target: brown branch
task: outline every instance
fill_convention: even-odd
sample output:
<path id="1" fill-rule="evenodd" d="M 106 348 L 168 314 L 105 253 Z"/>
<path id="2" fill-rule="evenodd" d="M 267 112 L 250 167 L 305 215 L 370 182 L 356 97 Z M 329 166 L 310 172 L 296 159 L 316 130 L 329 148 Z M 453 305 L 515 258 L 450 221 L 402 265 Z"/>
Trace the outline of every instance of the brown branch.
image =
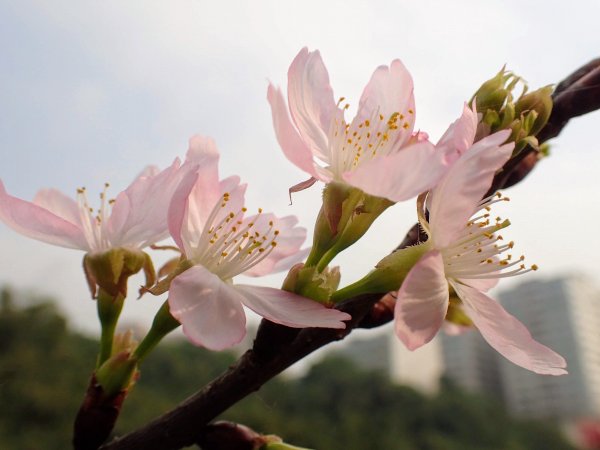
<path id="1" fill-rule="evenodd" d="M 340 310 L 350 313 L 352 317 L 345 330 L 315 329 L 294 330 L 263 320 L 253 347 L 222 375 L 172 410 L 141 428 L 102 447 L 103 450 L 139 450 L 151 448 L 177 449 L 200 441 L 205 425 L 237 402 L 258 389 L 269 380 L 313 351 L 331 342 L 342 339 L 355 328 L 363 327 L 370 328 L 389 322 L 393 317 L 388 298 L 382 299 L 382 293 L 362 296 L 348 300 L 339 306 Z M 570 119 L 600 108 L 600 59 L 597 59 L 575 72 L 558 85 L 554 95 L 554 107 L 547 125 L 537 137 L 542 142 L 558 135 Z M 493 190 L 513 185 L 523 179 L 535 165 L 537 158 L 530 157 L 534 149 L 526 149 L 508 163 L 494 180 Z M 403 248 L 423 240 L 422 231 L 414 225 L 398 248 Z"/>
<path id="2" fill-rule="evenodd" d="M 315 350 L 329 343 L 342 339 L 349 334 L 371 307 L 382 296 L 378 295 L 369 295 L 355 298 L 340 305 L 340 310 L 350 313 L 353 317 L 345 330 L 337 330 L 314 328 L 294 330 L 263 320 L 259 329 L 253 348 L 249 350 L 231 367 L 223 374 L 174 409 L 143 427 L 102 447 L 103 450 L 140 450 L 154 448 L 165 450 L 177 449 L 191 445 L 201 440 L 204 425 L 251 393 L 258 390 L 263 384 Z"/>

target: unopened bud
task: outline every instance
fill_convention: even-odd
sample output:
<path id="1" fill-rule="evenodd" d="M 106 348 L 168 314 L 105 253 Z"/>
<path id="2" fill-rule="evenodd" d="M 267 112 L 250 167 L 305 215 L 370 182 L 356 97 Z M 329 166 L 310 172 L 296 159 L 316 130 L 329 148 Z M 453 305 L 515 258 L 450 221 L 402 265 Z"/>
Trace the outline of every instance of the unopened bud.
<path id="1" fill-rule="evenodd" d="M 528 134 L 535 136 L 546 125 L 551 113 L 553 105 L 552 96 L 553 86 L 546 86 L 535 91 L 525 94 L 519 98 L 515 104 L 516 114 L 519 116 L 524 115 L 528 117 Z"/>
<path id="2" fill-rule="evenodd" d="M 475 140 L 478 141 L 491 134 L 504 129 L 511 129 L 511 134 L 507 142 L 515 142 L 514 156 L 529 145 L 538 150 L 539 146 L 536 136 L 546 124 L 552 110 L 552 86 L 547 86 L 532 92 L 527 92 L 527 86 L 521 78 L 507 71 L 503 68 L 496 76 L 484 83 L 477 91 L 474 97 L 479 115 L 479 121 Z M 522 91 L 517 97 L 514 92 L 518 84 L 522 84 Z"/>
<path id="3" fill-rule="evenodd" d="M 469 103 L 470 105 L 475 99 L 477 110 L 483 112 L 489 109 L 498 111 L 503 107 L 507 100 L 511 95 L 511 81 L 519 80 L 516 76 L 510 72 L 506 71 L 504 66 L 497 74 L 497 75 L 483 83 L 477 91 Z"/>
<path id="4" fill-rule="evenodd" d="M 102 387 L 103 393 L 108 399 L 122 391 L 127 391 L 135 381 L 135 377 L 137 370 L 137 360 L 131 357 L 131 353 L 127 351 L 122 351 L 113 355 L 98 368 L 95 375 L 98 384 Z"/>

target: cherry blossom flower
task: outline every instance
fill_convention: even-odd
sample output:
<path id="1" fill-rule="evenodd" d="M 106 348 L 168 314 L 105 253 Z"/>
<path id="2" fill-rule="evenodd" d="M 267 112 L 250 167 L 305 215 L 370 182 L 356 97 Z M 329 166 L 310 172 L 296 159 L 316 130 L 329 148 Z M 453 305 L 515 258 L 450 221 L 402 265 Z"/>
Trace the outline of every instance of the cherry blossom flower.
<path id="1" fill-rule="evenodd" d="M 420 222 L 430 237 L 427 243 L 428 250 L 411 270 L 400 288 L 395 308 L 395 332 L 411 351 L 431 340 L 442 326 L 449 311 L 449 284 L 460 300 L 460 305 L 451 304 L 453 308 L 459 307 L 491 346 L 513 363 L 540 374 L 560 375 L 565 373 L 566 362 L 562 357 L 547 347 L 534 340 L 524 325 L 504 310 L 500 304 L 485 294 L 500 278 L 518 275 L 538 268 L 534 265 L 528 268 L 523 264 L 524 257 L 514 258 L 507 253 L 514 247 L 512 242 L 504 244 L 497 232 L 511 224 L 506 220 L 491 221 L 489 211 L 492 204 L 508 199 L 499 194 L 480 200 L 491 184 L 495 172 L 510 158 L 514 144 L 503 144 L 511 131 L 502 131 L 489 136 L 466 149 L 437 186 L 425 198 L 419 197 Z M 423 208 L 426 202 L 429 213 L 427 221 Z"/>
<path id="2" fill-rule="evenodd" d="M 364 90 L 358 106 L 358 112 L 352 121 L 346 122 L 343 114 L 349 106 L 343 97 L 336 103 L 330 86 L 328 73 L 318 51 L 309 52 L 307 48 L 303 48 L 293 61 L 288 72 L 288 95 L 289 113 L 281 90 L 269 84 L 268 95 L 277 139 L 286 157 L 298 167 L 310 175 L 310 179 L 291 188 L 291 192 L 309 187 L 316 181 L 346 183 L 374 196 L 383 197 L 395 202 L 409 199 L 433 187 L 448 167 L 444 151 L 437 150 L 422 134 L 414 133 L 415 109 L 412 78 L 400 60 L 394 60 L 389 66 L 381 66 L 376 69 Z"/>
<path id="3" fill-rule="evenodd" d="M 169 304 L 171 314 L 182 323 L 184 333 L 194 344 L 217 350 L 227 348 L 241 341 L 246 334 L 244 305 L 271 321 L 291 327 L 314 327 L 345 328 L 344 320 L 350 320 L 349 315 L 300 296 L 278 289 L 231 283 L 234 276 L 241 274 L 259 276 L 288 268 L 307 254 L 298 250 L 305 239 L 305 230 L 296 226 L 297 220 L 294 216 L 278 218 L 259 209 L 257 214 L 248 216 L 244 201 L 245 186 L 236 175 L 219 181 L 218 170 L 218 152 L 213 140 L 197 136 L 191 139 L 187 162 L 197 162 L 198 170 L 187 174 L 174 195 L 169 212 L 169 228 L 172 236 L 184 256 L 181 268 L 170 283 Z"/>
<path id="4" fill-rule="evenodd" d="M 167 211 L 170 200 L 181 178 L 180 162 L 177 158 L 171 166 L 161 172 L 155 167 L 147 168 L 122 192 L 113 201 L 107 198 L 108 183 L 100 195 L 100 207 L 95 211 L 89 204 L 85 187 L 77 190 L 77 201 L 54 189 L 40 190 L 31 203 L 8 194 L 0 180 L 0 220 L 17 232 L 28 237 L 59 246 L 82 250 L 88 253 L 101 253 L 113 248 L 122 247 L 140 249 L 168 237 Z"/>

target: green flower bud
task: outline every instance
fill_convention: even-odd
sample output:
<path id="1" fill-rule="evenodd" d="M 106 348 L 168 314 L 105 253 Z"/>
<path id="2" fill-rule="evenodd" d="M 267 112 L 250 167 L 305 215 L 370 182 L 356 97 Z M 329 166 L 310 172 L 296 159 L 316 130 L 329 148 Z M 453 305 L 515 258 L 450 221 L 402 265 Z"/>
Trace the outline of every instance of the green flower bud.
<path id="1" fill-rule="evenodd" d="M 529 116 L 528 129 L 528 134 L 536 136 L 546 124 L 550 116 L 553 106 L 552 98 L 553 86 L 546 86 L 535 91 L 526 94 L 520 97 L 515 104 L 516 112 L 517 115 L 521 115 L 529 113 L 536 113 L 533 115 Z"/>
<path id="2" fill-rule="evenodd" d="M 137 360 L 131 357 L 130 351 L 119 351 L 103 363 L 97 370 L 95 375 L 97 382 L 102 388 L 104 395 L 109 398 L 116 395 L 122 391 L 127 391 L 134 384 L 137 372 Z"/>
<path id="3" fill-rule="evenodd" d="M 553 89 L 550 85 L 532 92 L 527 92 L 527 86 L 521 78 L 507 71 L 503 68 L 496 76 L 484 83 L 477 91 L 471 101 L 475 101 L 478 113 L 482 116 L 476 132 L 476 141 L 482 139 L 488 135 L 504 129 L 512 129 L 508 142 L 515 142 L 514 156 L 528 146 L 538 149 L 539 144 L 535 136 L 541 131 L 546 124 L 552 111 L 552 100 L 551 96 Z M 519 83 L 524 87 L 516 101 L 514 91 Z"/>

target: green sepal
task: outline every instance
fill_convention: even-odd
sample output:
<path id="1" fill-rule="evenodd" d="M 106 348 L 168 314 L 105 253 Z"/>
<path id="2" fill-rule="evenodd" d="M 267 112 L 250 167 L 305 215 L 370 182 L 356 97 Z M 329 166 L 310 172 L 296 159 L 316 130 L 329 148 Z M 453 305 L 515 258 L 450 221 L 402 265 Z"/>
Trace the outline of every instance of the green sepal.
<path id="1" fill-rule="evenodd" d="M 127 284 L 128 278 L 143 269 L 147 272 L 154 269 L 148 255 L 140 250 L 118 247 L 99 253 L 89 253 L 84 256 L 84 266 L 87 280 L 93 295 L 97 294 L 96 286 L 113 296 L 120 294 L 127 296 Z"/>
<path id="2" fill-rule="evenodd" d="M 332 294 L 338 287 L 341 277 L 339 267 L 327 268 L 320 272 L 314 267 L 303 267 L 296 271 L 295 283 L 293 292 L 316 301 L 323 304 L 330 304 L 330 299 Z"/>
<path id="3" fill-rule="evenodd" d="M 355 243 L 365 234 L 377 218 L 388 208 L 395 203 L 384 198 L 369 195 L 355 188 L 348 201 L 349 205 L 344 205 L 344 212 L 340 225 L 340 232 L 333 244 L 321 258 L 317 264 L 317 268 L 320 272 L 341 252 Z M 343 230 L 341 227 L 343 223 Z"/>
<path id="4" fill-rule="evenodd" d="M 343 300 L 360 295 L 370 293 L 386 293 L 398 290 L 411 269 L 426 252 L 430 250 L 431 246 L 428 241 L 422 244 L 417 245 L 398 250 L 382 259 L 370 273 L 360 280 L 334 293 L 331 298 L 332 302 L 336 303 Z"/>
<path id="5" fill-rule="evenodd" d="M 128 390 L 134 382 L 137 369 L 137 360 L 131 357 L 131 353 L 127 351 L 121 351 L 112 356 L 99 367 L 95 374 L 97 382 L 102 388 L 103 394 L 107 397 L 111 397 L 124 390 Z"/>

